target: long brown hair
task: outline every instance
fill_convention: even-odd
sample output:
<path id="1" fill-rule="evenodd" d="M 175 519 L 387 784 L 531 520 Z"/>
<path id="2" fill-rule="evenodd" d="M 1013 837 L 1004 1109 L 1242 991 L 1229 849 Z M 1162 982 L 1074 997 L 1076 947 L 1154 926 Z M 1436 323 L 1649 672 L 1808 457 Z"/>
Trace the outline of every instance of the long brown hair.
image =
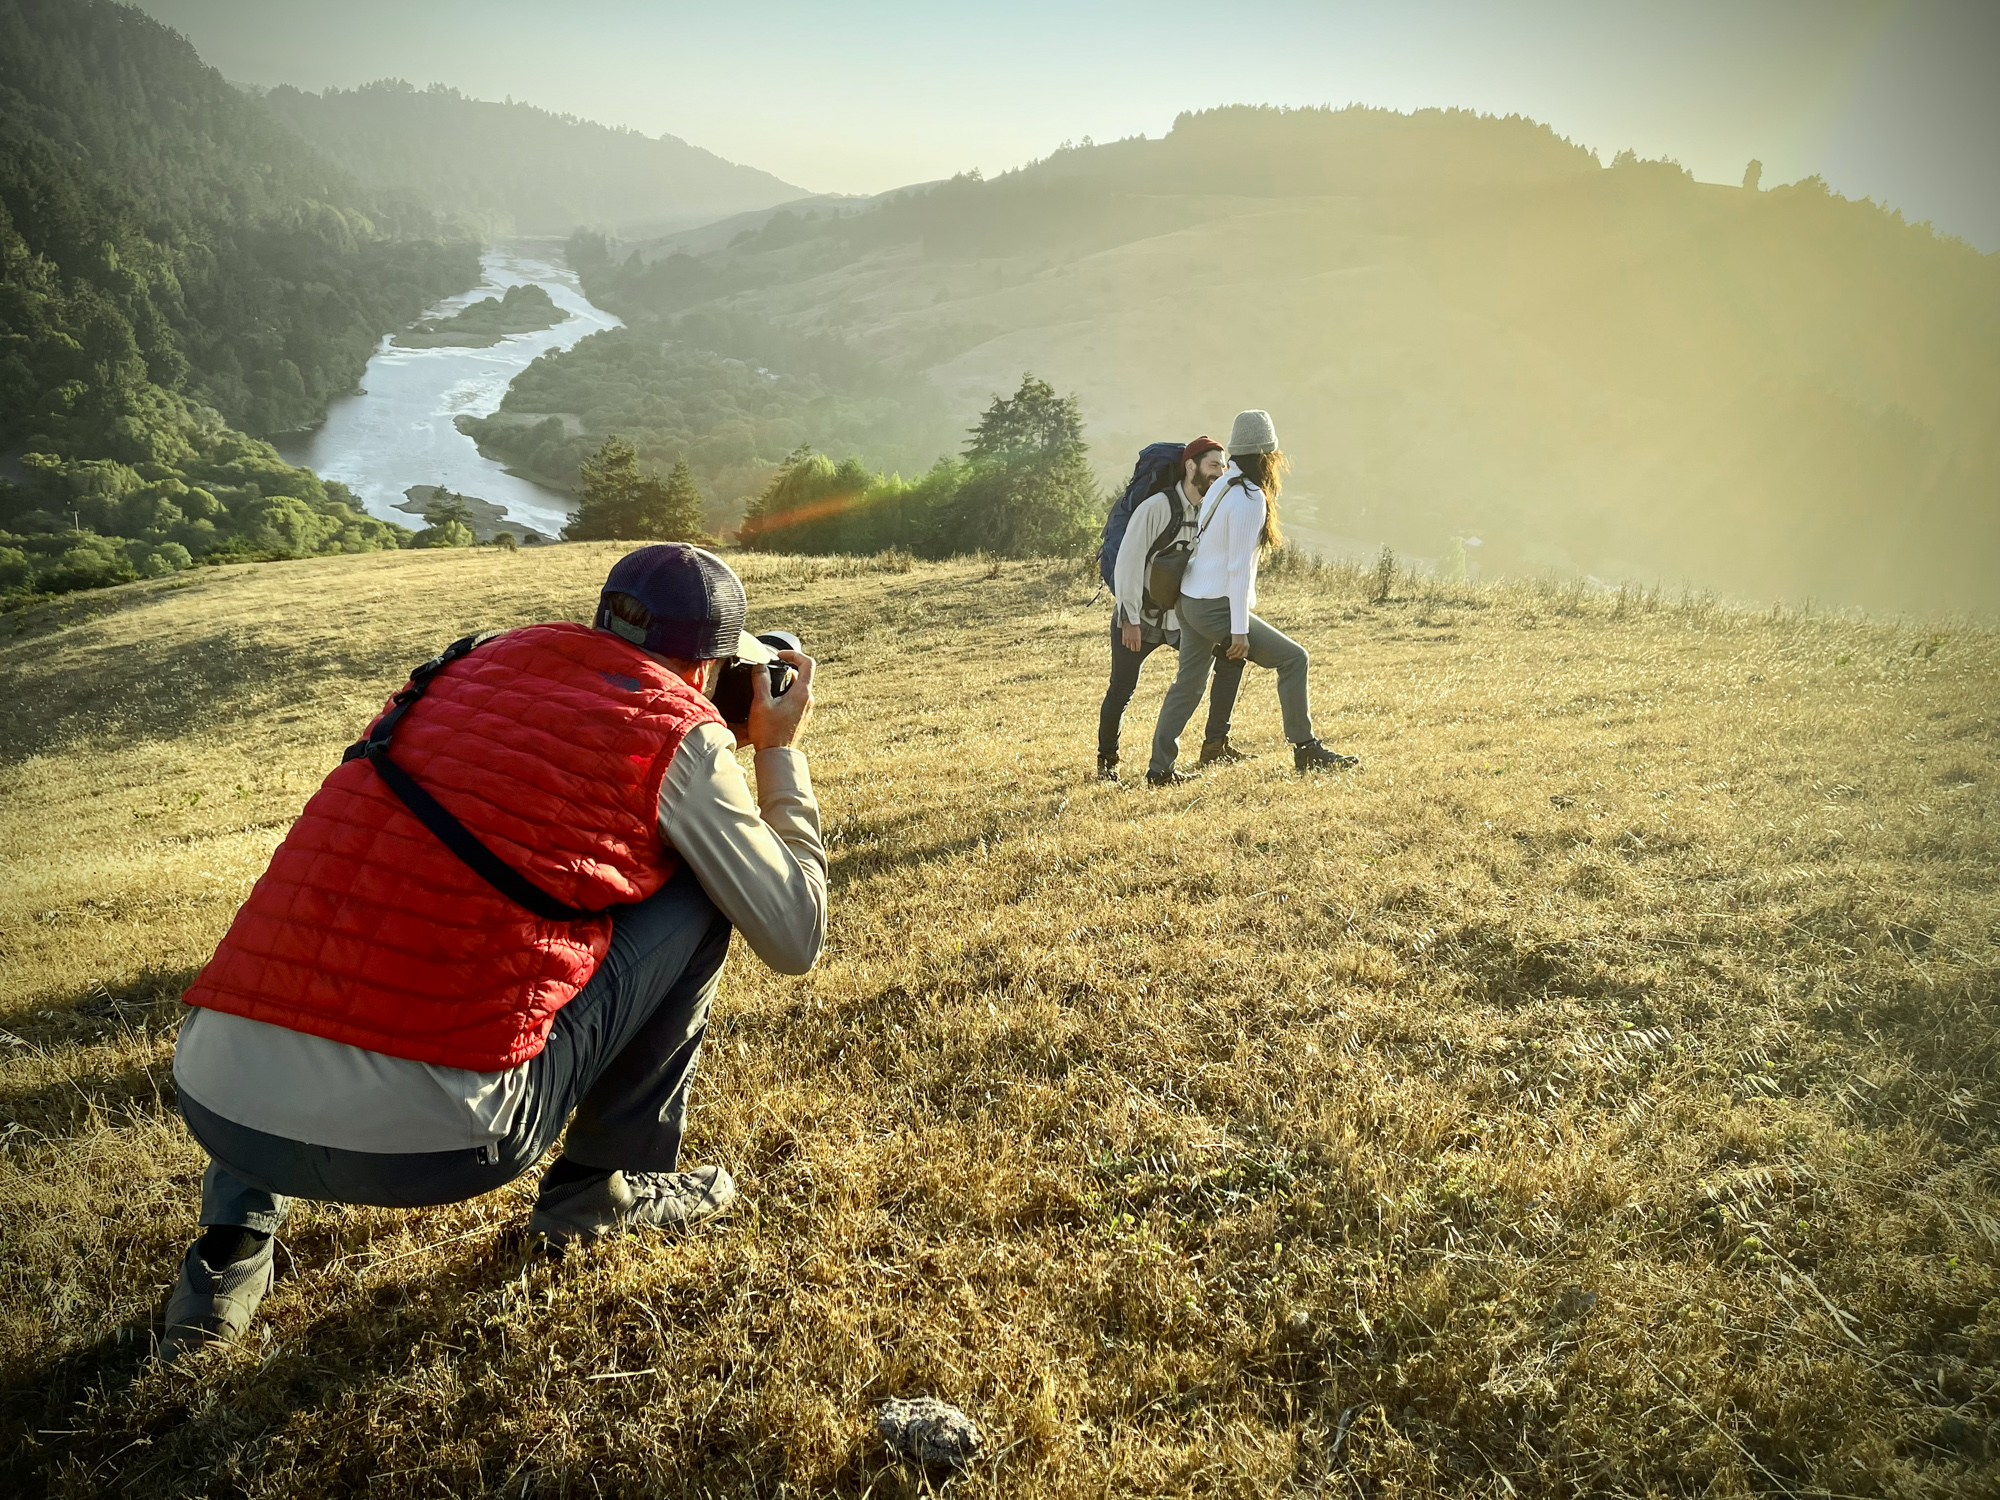
<path id="1" fill-rule="evenodd" d="M 1265 453 L 1252 453 L 1235 456 L 1233 460 L 1243 475 L 1262 491 L 1265 502 L 1264 518 L 1258 541 L 1259 551 L 1269 551 L 1283 546 L 1283 539 L 1276 502 L 1290 462 L 1281 449 Z"/>

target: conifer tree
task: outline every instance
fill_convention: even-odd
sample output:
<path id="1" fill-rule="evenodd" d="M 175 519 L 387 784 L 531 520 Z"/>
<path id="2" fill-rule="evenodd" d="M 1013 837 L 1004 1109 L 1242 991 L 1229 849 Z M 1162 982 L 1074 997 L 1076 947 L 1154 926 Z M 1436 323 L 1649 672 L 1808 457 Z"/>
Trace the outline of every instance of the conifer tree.
<path id="1" fill-rule="evenodd" d="M 474 522 L 473 514 L 463 497 L 441 486 L 436 488 L 422 513 L 427 526 L 437 528 L 452 522 L 470 529 Z"/>
<path id="2" fill-rule="evenodd" d="M 1012 556 L 1079 555 L 1094 533 L 1100 502 L 1089 466 L 1078 399 L 1073 395 L 1060 398 L 1048 383 L 1026 373 L 1013 398 L 996 397 L 969 436 L 966 451 L 968 470 L 954 497 L 944 507 L 945 532 L 959 549 L 979 549 Z"/>
<path id="3" fill-rule="evenodd" d="M 1026 372 L 1013 398 L 996 396 L 969 435 L 964 455 L 972 462 L 1009 461 L 1034 455 L 1051 454 L 1069 445 L 1082 443 L 1082 420 L 1077 396 L 1059 397 L 1050 384 Z"/>
<path id="4" fill-rule="evenodd" d="M 562 533 L 565 540 L 626 540 L 641 535 L 636 514 L 644 481 L 634 447 L 614 434 L 580 465 L 576 507 Z"/>
<path id="5" fill-rule="evenodd" d="M 702 498 L 686 459 L 679 457 L 665 482 L 651 476 L 642 483 L 636 508 L 637 536 L 660 541 L 681 541 L 702 545 L 709 540 L 703 527 Z"/>

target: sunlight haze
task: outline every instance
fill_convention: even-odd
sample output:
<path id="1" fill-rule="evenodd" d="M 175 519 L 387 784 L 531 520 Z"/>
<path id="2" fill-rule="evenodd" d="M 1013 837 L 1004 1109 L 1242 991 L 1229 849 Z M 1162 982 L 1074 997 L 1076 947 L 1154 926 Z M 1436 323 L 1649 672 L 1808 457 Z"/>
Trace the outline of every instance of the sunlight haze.
<path id="1" fill-rule="evenodd" d="M 870 193 L 976 168 L 990 175 L 1045 155 L 1064 141 L 1164 134 L 1180 112 L 1237 103 L 1454 107 L 1528 115 L 1609 158 L 1621 149 L 1677 159 L 1703 181 L 1736 183 L 1751 157 L 1763 160 L 1767 185 L 1818 173 L 1848 197 L 1870 197 L 1989 249 L 2000 248 L 2000 191 L 1990 164 L 2000 116 L 1989 81 L 2000 74 L 2000 9 L 1974 0 L 1779 0 L 1758 4 L 1425 3 L 1396 7 L 1283 3 L 963 6 L 756 4 L 723 7 L 610 3 L 557 7 L 510 0 L 325 5 L 294 0 L 149 0 L 142 8 L 187 34 L 208 60 L 237 83 L 350 88 L 385 76 L 448 84 L 478 98 L 513 98 L 652 134 L 669 133 L 817 192 Z"/>

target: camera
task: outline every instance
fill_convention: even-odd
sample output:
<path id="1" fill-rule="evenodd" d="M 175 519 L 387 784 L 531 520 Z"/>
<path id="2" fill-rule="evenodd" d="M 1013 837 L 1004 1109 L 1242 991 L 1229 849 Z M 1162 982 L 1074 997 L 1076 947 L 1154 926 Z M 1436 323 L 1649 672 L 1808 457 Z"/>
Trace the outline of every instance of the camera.
<path id="1" fill-rule="evenodd" d="M 737 657 L 724 662 L 710 699 L 726 723 L 736 727 L 747 723 L 754 694 L 754 668 L 760 664 L 768 668 L 772 696 L 781 697 L 790 689 L 798 673 L 790 665 L 777 660 L 753 661 Z M 754 638 L 772 651 L 803 652 L 802 642 L 795 634 L 784 630 L 757 634 Z"/>

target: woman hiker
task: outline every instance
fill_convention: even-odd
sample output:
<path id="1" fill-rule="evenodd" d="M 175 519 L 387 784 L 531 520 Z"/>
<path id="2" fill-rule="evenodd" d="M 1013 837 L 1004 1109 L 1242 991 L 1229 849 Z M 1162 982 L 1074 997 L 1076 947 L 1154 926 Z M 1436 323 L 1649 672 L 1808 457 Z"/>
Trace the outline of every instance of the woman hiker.
<path id="1" fill-rule="evenodd" d="M 1181 631 L 1178 672 L 1162 703 L 1146 779 L 1154 786 L 1172 786 L 1195 778 L 1175 769 L 1180 735 L 1202 696 L 1212 662 L 1223 657 L 1276 671 L 1284 734 L 1293 747 L 1295 768 L 1302 773 L 1355 767 L 1358 759 L 1326 749 L 1314 735 L 1309 704 L 1306 650 L 1251 612 L 1260 557 L 1281 542 L 1274 504 L 1287 466 L 1269 412 L 1249 409 L 1236 416 L 1228 445 L 1229 465 L 1205 494 L 1192 557 L 1186 565 L 1177 612 Z"/>

